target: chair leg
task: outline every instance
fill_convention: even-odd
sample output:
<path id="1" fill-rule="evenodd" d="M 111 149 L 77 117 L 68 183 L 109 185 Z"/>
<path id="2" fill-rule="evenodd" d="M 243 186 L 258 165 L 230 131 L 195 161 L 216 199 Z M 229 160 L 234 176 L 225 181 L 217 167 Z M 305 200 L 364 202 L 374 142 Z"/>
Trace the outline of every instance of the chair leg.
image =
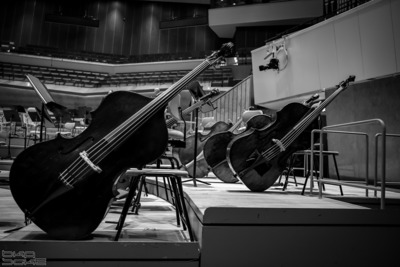
<path id="1" fill-rule="evenodd" d="M 177 202 L 180 203 L 179 208 L 180 206 L 180 210 L 183 215 L 183 216 L 184 224 L 186 224 L 189 234 L 190 240 L 193 241 L 194 241 L 194 237 L 189 217 L 185 203 L 183 192 L 182 181 L 180 176 L 175 176 L 176 180 L 173 182 L 176 182 L 176 186 L 178 190 Z"/>
<path id="2" fill-rule="evenodd" d="M 289 176 L 290 170 L 291 167 L 289 167 L 287 171 L 286 169 L 285 179 L 284 186 L 283 184 L 282 191 L 285 191 L 287 187 L 288 183 Z"/>
<path id="3" fill-rule="evenodd" d="M 141 202 L 141 196 L 144 184 L 145 176 L 141 176 L 140 178 L 138 191 L 136 197 L 133 202 L 132 205 L 132 212 L 136 215 L 138 215 L 138 211 L 141 206 L 140 200 Z"/>
<path id="4" fill-rule="evenodd" d="M 114 238 L 114 241 L 118 241 L 119 238 L 123 227 L 125 222 L 125 221 L 128 211 L 133 199 L 141 176 L 133 176 L 131 180 L 129 188 L 129 191 L 125 201 L 121 215 L 116 227 L 117 231 L 117 232 Z"/>
<path id="5" fill-rule="evenodd" d="M 168 179 L 172 185 L 171 197 L 172 199 L 173 204 L 175 207 L 177 223 L 177 226 L 180 226 L 181 216 L 182 212 L 181 211 L 182 209 L 179 202 L 179 194 L 174 177 L 168 177 Z M 183 225 L 183 229 L 186 230 L 186 227 L 184 222 Z"/>
<path id="6" fill-rule="evenodd" d="M 294 181 L 296 188 L 298 185 L 295 173 L 294 172 L 293 170 L 292 172 Z"/>
<path id="7" fill-rule="evenodd" d="M 314 155 L 314 170 L 313 170 L 315 173 L 316 176 L 318 171 L 319 173 L 320 168 L 319 163 L 319 156 Z M 325 192 L 325 186 L 322 182 L 322 188 Z M 320 177 L 323 177 L 323 173 L 322 176 Z M 322 156 L 323 158 L 323 155 Z"/>
<path id="8" fill-rule="evenodd" d="M 167 187 L 167 183 L 165 177 L 163 176 L 164 189 L 165 191 L 166 197 L 166 201 L 169 202 L 169 196 Z"/>
<path id="9" fill-rule="evenodd" d="M 333 155 L 332 154 L 334 163 L 337 176 L 337 179 L 340 181 L 341 180 L 340 177 L 337 164 L 336 157 L 337 156 Z M 343 196 L 343 192 L 342 185 L 339 185 L 341 195 Z"/>
<path id="10" fill-rule="evenodd" d="M 305 190 L 309 176 L 310 176 L 310 172 L 307 172 L 305 178 L 304 184 L 302 190 L 301 195 L 304 195 Z"/>
<path id="11" fill-rule="evenodd" d="M 293 174 L 293 167 L 294 157 L 296 156 L 292 155 L 291 154 L 289 161 L 289 166 L 288 164 L 287 171 L 285 177 L 285 181 L 284 185 L 282 189 L 282 191 L 285 191 L 287 187 L 290 173 L 292 172 Z M 297 183 L 296 184 L 297 186 Z"/>
<path id="12" fill-rule="evenodd" d="M 307 183 L 309 178 L 311 174 L 309 163 L 310 155 L 306 154 L 304 154 L 304 173 L 305 179 L 304 184 L 303 186 L 301 195 L 304 195 Z M 311 186 L 311 181 L 310 183 L 310 188 Z M 315 167 L 314 165 L 314 169 L 315 171 Z"/>

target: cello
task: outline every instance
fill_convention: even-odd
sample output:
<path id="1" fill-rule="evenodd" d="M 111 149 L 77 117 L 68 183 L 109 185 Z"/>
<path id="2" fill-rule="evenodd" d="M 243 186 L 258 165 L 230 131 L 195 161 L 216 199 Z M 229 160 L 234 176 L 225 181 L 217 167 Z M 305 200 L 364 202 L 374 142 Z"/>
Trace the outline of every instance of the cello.
<path id="1" fill-rule="evenodd" d="M 195 178 L 201 178 L 206 176 L 210 171 L 211 170 L 209 166 L 204 157 L 204 149 L 195 159 L 188 163 L 189 164 L 184 165 L 184 169 L 187 171 L 189 176 Z M 196 174 L 196 177 L 194 177 L 194 174 Z M 196 164 L 194 164 L 195 162 L 196 160 Z"/>
<path id="2" fill-rule="evenodd" d="M 112 188 L 115 181 L 126 169 L 134 167 L 141 168 L 148 163 L 153 161 L 163 154 L 167 145 L 167 131 L 164 115 L 165 106 L 172 99 L 192 80 L 209 67 L 217 62 L 232 50 L 232 43 L 227 43 L 222 46 L 220 50 L 214 52 L 195 68 L 165 91 L 153 99 L 148 98 L 128 91 L 119 91 L 108 94 L 92 115 L 92 122 L 84 132 L 72 138 L 66 138 L 58 136 L 54 139 L 31 146 L 17 156 L 10 170 L 10 190 L 16 202 L 25 215 L 52 238 L 74 240 L 87 238 L 98 226 L 106 214 L 114 196 Z"/>
<path id="3" fill-rule="evenodd" d="M 197 144 L 197 153 L 196 158 L 203 150 L 204 145 L 208 138 L 216 133 L 225 131 L 229 129 L 232 125 L 231 123 L 226 123 L 222 121 L 218 121 L 211 127 L 209 132 L 206 134 L 199 133 L 196 140 L 196 135 L 194 134 L 186 138 L 186 146 L 182 148 L 175 148 L 174 153 L 178 155 L 182 165 L 186 165 L 194 160 L 194 149 Z"/>
<path id="4" fill-rule="evenodd" d="M 277 112 L 276 119 L 272 124 L 261 129 L 252 128 L 244 134 L 236 137 L 228 144 L 227 153 L 228 164 L 235 175 L 250 190 L 256 192 L 261 192 L 273 185 L 285 167 L 288 159 L 294 152 L 302 149 L 306 149 L 310 147 L 310 135 L 312 130 L 318 128 L 318 123 L 317 118 L 324 108 L 333 101 L 336 96 L 346 89 L 349 83 L 355 81 L 355 76 L 350 76 L 345 80 L 340 83 L 334 93 L 327 98 L 314 109 L 308 107 L 299 103 L 291 103 L 287 105 L 281 110 Z"/>
<path id="5" fill-rule="evenodd" d="M 271 117 L 263 114 L 259 114 L 252 117 L 248 120 L 246 127 L 244 131 L 238 134 L 234 134 L 233 132 L 237 126 L 236 124 L 230 129 L 228 131 L 217 133 L 209 138 L 205 144 L 203 149 L 204 153 L 204 157 L 207 163 L 216 177 L 222 181 L 226 183 L 234 183 L 238 181 L 235 175 L 230 168 L 227 161 L 226 153 L 228 145 L 233 138 L 240 135 L 253 128 L 259 129 L 264 127 L 271 123 L 272 121 Z M 240 124 L 241 120 L 238 121 Z"/>
<path id="6" fill-rule="evenodd" d="M 197 178 L 203 177 L 211 171 L 222 181 L 228 183 L 233 183 L 239 180 L 234 176 L 227 163 L 226 158 L 226 149 L 229 142 L 234 137 L 233 131 L 240 126 L 242 119 L 240 119 L 229 129 L 227 131 L 217 132 L 212 135 L 205 141 L 203 150 L 196 158 L 197 163 L 196 166 L 196 172 L 194 172 L 194 161 L 189 162 L 185 167 L 191 177 L 196 173 Z M 261 128 L 271 122 L 270 116 L 264 115 L 257 115 L 248 120 L 246 129 L 253 127 Z"/>

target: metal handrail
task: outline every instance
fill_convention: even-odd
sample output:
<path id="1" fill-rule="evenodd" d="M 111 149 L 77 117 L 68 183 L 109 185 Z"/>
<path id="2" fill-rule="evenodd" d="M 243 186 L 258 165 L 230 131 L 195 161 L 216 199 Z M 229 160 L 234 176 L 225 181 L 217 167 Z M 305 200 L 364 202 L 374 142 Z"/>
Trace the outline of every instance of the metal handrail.
<path id="1" fill-rule="evenodd" d="M 214 117 L 216 121 L 222 121 L 226 122 L 231 121 L 234 123 L 241 117 L 244 111 L 254 104 L 253 94 L 252 75 L 250 75 L 234 86 L 227 91 L 224 92 L 209 101 L 217 108 L 215 110 L 205 113 L 199 113 L 199 119 L 206 117 Z"/>
<path id="2" fill-rule="evenodd" d="M 375 165 L 374 186 L 377 186 L 378 180 L 378 141 L 380 136 L 381 138 L 382 134 L 383 133 L 377 133 L 375 136 Z M 400 134 L 398 134 L 386 133 L 386 138 L 389 137 L 400 137 Z M 377 196 L 377 192 L 375 189 L 374 194 L 374 196 Z M 392 190 L 397 192 L 400 190 Z M 382 168 L 384 167 L 383 165 Z"/>
<path id="3" fill-rule="evenodd" d="M 323 180 L 323 164 L 322 159 L 323 145 L 321 142 L 319 149 L 320 170 L 318 179 L 317 179 L 319 190 L 319 198 L 322 198 L 322 184 L 326 183 L 329 184 L 343 185 L 368 189 L 374 190 L 381 191 L 381 198 L 380 208 L 383 209 L 385 208 L 385 196 L 386 174 L 385 166 L 386 162 L 386 126 L 382 119 L 371 119 L 369 120 L 357 121 L 348 123 L 333 125 L 324 127 L 320 130 L 317 129 L 312 131 L 311 136 L 311 143 L 315 142 L 314 141 L 314 133 L 319 132 L 321 141 L 323 135 L 330 132 L 335 133 L 339 133 L 354 134 L 365 135 L 366 133 L 361 132 L 339 131 L 329 130 L 336 128 L 352 126 L 364 124 L 379 124 L 381 129 L 380 133 L 383 137 L 381 143 L 382 141 L 382 175 L 381 186 L 379 187 L 375 184 L 372 186 L 368 184 L 368 156 L 369 152 L 368 147 L 368 134 L 367 137 L 366 146 L 367 156 L 366 158 L 367 162 L 366 166 L 367 170 L 366 185 L 362 185 L 344 181 L 331 181 Z M 313 156 L 314 150 L 311 146 L 311 160 L 310 167 L 313 168 Z M 313 185 L 313 175 L 311 175 L 311 180 L 310 193 L 312 193 Z"/>
<path id="4" fill-rule="evenodd" d="M 336 131 L 332 130 L 326 131 L 326 130 L 323 132 L 328 133 L 337 133 L 355 135 L 361 135 L 365 137 L 366 147 L 366 172 L 366 185 L 368 185 L 369 169 L 368 170 L 369 152 L 369 145 L 368 134 L 364 132 L 360 132 L 342 131 Z M 322 130 L 319 130 L 317 129 L 312 131 L 312 136 L 311 141 L 313 142 L 314 138 L 313 134 L 319 132 L 317 133 L 321 133 Z M 311 186 L 311 191 L 312 193 L 313 181 L 313 176 L 311 176 L 312 185 Z M 313 159 L 310 163 L 310 167 L 314 168 L 313 167 Z M 310 156 L 311 155 L 313 155 L 313 148 L 311 148 Z M 366 190 L 366 196 L 368 196 L 368 190 Z M 323 166 L 319 169 L 323 171 Z"/>

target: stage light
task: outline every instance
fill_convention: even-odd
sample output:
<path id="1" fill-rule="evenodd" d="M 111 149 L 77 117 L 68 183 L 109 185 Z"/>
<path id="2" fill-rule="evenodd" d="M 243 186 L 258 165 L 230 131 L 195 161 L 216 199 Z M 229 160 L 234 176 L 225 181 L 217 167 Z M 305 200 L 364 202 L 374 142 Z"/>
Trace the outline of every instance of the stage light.
<path id="1" fill-rule="evenodd" d="M 270 69 L 275 70 L 279 70 L 279 59 L 275 58 L 272 58 L 269 63 L 265 65 L 261 65 L 259 66 L 259 70 L 262 71 Z"/>
<path id="2" fill-rule="evenodd" d="M 235 55 L 235 57 L 230 57 L 226 58 L 226 64 L 227 66 L 238 65 L 238 59 Z"/>

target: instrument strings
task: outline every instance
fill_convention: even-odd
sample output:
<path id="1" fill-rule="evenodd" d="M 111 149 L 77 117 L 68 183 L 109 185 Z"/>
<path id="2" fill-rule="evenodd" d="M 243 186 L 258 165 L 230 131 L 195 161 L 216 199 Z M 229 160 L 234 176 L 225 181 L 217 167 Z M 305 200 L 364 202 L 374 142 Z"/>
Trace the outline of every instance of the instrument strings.
<path id="1" fill-rule="evenodd" d="M 99 162 L 107 156 L 115 148 L 121 145 L 125 141 L 140 127 L 150 118 L 164 106 L 186 85 L 203 71 L 217 61 L 219 58 L 210 63 L 208 60 L 206 60 L 185 76 L 168 90 L 161 94 L 155 99 L 133 115 L 123 123 L 117 127 L 102 139 L 87 150 L 87 152 L 93 163 Z M 91 171 L 91 168 L 82 158 L 78 157 L 60 176 L 62 181 L 71 185 L 76 182 L 77 178 Z"/>
<path id="2" fill-rule="evenodd" d="M 323 109 L 346 87 L 342 86 L 331 95 L 313 111 L 308 114 L 303 120 L 294 127 L 294 130 L 291 131 L 282 138 L 281 141 L 285 148 L 289 146 L 309 125 L 319 114 Z M 267 161 L 271 160 L 278 155 L 281 151 L 281 146 L 275 144 L 261 154 Z"/>

